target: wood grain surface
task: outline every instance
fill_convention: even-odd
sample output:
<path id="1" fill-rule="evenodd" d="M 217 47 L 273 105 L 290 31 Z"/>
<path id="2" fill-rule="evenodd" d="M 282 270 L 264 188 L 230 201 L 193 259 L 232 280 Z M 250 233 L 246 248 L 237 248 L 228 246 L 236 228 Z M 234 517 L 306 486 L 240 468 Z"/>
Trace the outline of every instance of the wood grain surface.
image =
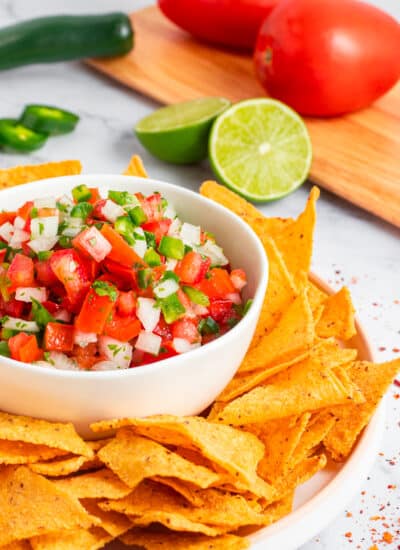
<path id="1" fill-rule="evenodd" d="M 233 101 L 266 95 L 254 76 L 252 59 L 248 55 L 222 49 L 215 48 L 195 40 L 167 20 L 155 6 L 131 14 L 135 30 L 135 49 L 129 54 L 121 58 L 88 61 L 90 65 L 130 87 L 163 103 L 168 104 L 203 96 L 224 96 Z M 369 108 L 347 116 L 330 119 L 306 119 L 313 145 L 314 156 L 311 175 L 313 181 L 332 192 L 400 227 L 400 84 Z"/>

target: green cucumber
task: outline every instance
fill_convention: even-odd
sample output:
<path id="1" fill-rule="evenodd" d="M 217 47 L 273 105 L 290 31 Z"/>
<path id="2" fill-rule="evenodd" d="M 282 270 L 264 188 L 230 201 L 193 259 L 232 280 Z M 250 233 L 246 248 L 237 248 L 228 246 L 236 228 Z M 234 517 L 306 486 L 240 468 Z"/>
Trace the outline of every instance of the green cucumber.
<path id="1" fill-rule="evenodd" d="M 0 70 L 9 69 L 25 65 L 40 63 L 49 63 L 91 57 L 116 56 L 128 53 L 133 48 L 133 31 L 131 21 L 126 14 L 117 12 L 100 15 L 86 15 L 70 16 L 64 15 L 39 18 L 25 21 L 0 29 Z"/>

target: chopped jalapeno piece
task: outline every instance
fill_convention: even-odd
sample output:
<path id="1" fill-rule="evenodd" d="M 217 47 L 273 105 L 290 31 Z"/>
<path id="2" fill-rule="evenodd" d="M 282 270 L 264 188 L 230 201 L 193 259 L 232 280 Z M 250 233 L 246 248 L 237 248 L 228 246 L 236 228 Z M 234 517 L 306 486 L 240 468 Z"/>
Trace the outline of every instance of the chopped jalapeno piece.
<path id="1" fill-rule="evenodd" d="M 11 355 L 9 347 L 6 341 L 0 341 L 0 356 L 10 357 Z"/>
<path id="2" fill-rule="evenodd" d="M 46 134 L 53 135 L 69 133 L 74 130 L 79 120 L 79 116 L 65 110 L 50 106 L 40 105 L 27 105 L 20 119 L 20 124 L 32 130 Z"/>
<path id="3" fill-rule="evenodd" d="M 91 192 L 89 188 L 84 184 L 80 184 L 82 185 L 77 186 L 73 189 L 72 190 L 72 195 L 75 201 L 79 203 L 82 202 L 87 201 L 92 197 Z"/>
<path id="4" fill-rule="evenodd" d="M 245 315 L 249 310 L 250 309 L 253 302 L 253 300 L 252 299 L 248 299 L 245 304 L 243 310 L 243 315 Z"/>
<path id="5" fill-rule="evenodd" d="M 143 259 L 150 267 L 155 267 L 161 265 L 161 258 L 159 254 L 152 248 L 149 248 L 146 252 Z"/>
<path id="6" fill-rule="evenodd" d="M 159 248 L 159 252 L 163 255 L 169 258 L 180 260 L 184 257 L 185 254 L 184 249 L 184 245 L 183 241 L 177 238 L 168 236 L 163 236 L 160 243 Z"/>
<path id="7" fill-rule="evenodd" d="M 135 226 L 131 220 L 128 216 L 121 216 L 116 219 L 114 226 L 115 230 L 123 236 L 128 238 L 134 242 L 134 234 Z"/>
<path id="8" fill-rule="evenodd" d="M 80 218 L 84 220 L 90 215 L 93 210 L 93 206 L 89 203 L 84 201 L 80 202 L 72 208 L 71 213 L 71 217 L 76 218 Z"/>
<path id="9" fill-rule="evenodd" d="M 195 288 L 188 286 L 183 286 L 182 289 L 192 302 L 199 305 L 205 306 L 209 306 L 211 304 L 207 295 L 201 291 Z"/>
<path id="10" fill-rule="evenodd" d="M 38 216 L 38 209 L 35 207 L 34 206 L 31 210 L 30 214 L 29 215 L 31 219 L 37 218 Z"/>
<path id="11" fill-rule="evenodd" d="M 72 238 L 64 235 L 63 235 L 61 236 L 60 237 L 58 243 L 62 248 L 66 248 L 67 249 L 72 247 Z"/>
<path id="12" fill-rule="evenodd" d="M 140 206 L 137 206 L 129 210 L 129 215 L 132 221 L 136 226 L 140 226 L 141 225 L 147 221 L 147 217 L 144 211 Z"/>
<path id="13" fill-rule="evenodd" d="M 155 249 L 156 247 L 156 239 L 154 233 L 146 231 L 144 231 L 144 233 L 146 241 L 148 248 L 152 248 Z"/>
<path id="14" fill-rule="evenodd" d="M 0 119 L 0 145 L 9 149 L 22 152 L 30 152 L 41 148 L 47 142 L 47 135 L 33 131 L 18 123 L 17 119 Z"/>
<path id="15" fill-rule="evenodd" d="M 138 283 L 139 288 L 144 289 L 146 289 L 149 285 L 151 281 L 152 275 L 151 270 L 149 269 L 141 269 L 137 271 Z"/>
<path id="16" fill-rule="evenodd" d="M 185 313 L 185 308 L 179 299 L 177 293 L 174 293 L 165 298 L 159 300 L 159 304 L 161 308 L 164 318 L 167 324 L 170 324 L 176 321 L 181 315 Z"/>
<path id="17" fill-rule="evenodd" d="M 127 206 L 131 205 L 132 207 L 138 205 L 138 200 L 135 196 L 131 194 L 126 191 L 116 191 L 110 190 L 108 193 L 108 198 L 113 201 L 117 204 L 123 206 Z"/>
<path id="18" fill-rule="evenodd" d="M 34 320 L 40 328 L 45 328 L 46 325 L 51 322 L 55 322 L 56 320 L 44 306 L 39 302 L 33 298 L 31 298 L 32 302 L 32 316 Z"/>
<path id="19" fill-rule="evenodd" d="M 2 328 L 1 333 L 1 338 L 7 340 L 19 333 L 19 331 L 17 330 Z"/>
<path id="20" fill-rule="evenodd" d="M 199 322 L 198 329 L 201 334 L 217 334 L 219 331 L 219 327 L 212 317 L 208 317 L 204 319 L 203 319 Z"/>
<path id="21" fill-rule="evenodd" d="M 52 255 L 52 251 L 40 251 L 42 252 L 38 252 L 37 256 L 38 256 L 39 261 L 44 261 L 48 260 L 51 256 Z"/>

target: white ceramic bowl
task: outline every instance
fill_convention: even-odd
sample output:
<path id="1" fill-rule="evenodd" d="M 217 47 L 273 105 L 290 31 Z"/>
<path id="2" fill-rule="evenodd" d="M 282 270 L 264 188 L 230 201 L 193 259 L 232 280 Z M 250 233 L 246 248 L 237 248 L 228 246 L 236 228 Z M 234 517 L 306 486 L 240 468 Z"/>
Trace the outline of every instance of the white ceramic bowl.
<path id="1" fill-rule="evenodd" d="M 99 372 L 72 372 L 39 367 L 0 357 L 0 410 L 58 421 L 72 421 L 83 436 L 91 436 L 88 425 L 95 420 L 131 416 L 141 416 L 165 413 L 180 415 L 190 415 L 197 414 L 208 406 L 233 377 L 248 347 L 255 329 L 268 279 L 268 263 L 262 246 L 256 235 L 240 218 L 221 206 L 195 193 L 173 185 L 149 179 L 114 175 L 81 175 L 48 179 L 0 191 L 0 209 L 15 209 L 25 201 L 46 196 L 58 196 L 69 192 L 77 185 L 85 183 L 90 187 L 98 187 L 104 191 L 110 189 L 143 192 L 146 196 L 157 190 L 174 205 L 181 218 L 189 222 L 200 225 L 215 235 L 218 243 L 222 246 L 233 267 L 241 267 L 247 272 L 248 284 L 244 292 L 245 298 L 253 297 L 254 301 L 248 313 L 232 330 L 218 339 L 191 352 L 149 365 L 128 370 Z"/>

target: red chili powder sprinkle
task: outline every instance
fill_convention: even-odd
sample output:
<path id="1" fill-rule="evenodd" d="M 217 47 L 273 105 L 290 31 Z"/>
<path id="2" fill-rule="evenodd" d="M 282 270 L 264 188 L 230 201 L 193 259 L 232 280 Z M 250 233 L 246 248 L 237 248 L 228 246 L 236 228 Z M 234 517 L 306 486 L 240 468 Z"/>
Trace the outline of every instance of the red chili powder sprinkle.
<path id="1" fill-rule="evenodd" d="M 382 352 L 386 351 L 386 347 L 382 346 L 381 346 L 377 349 L 381 352 Z"/>
<path id="2" fill-rule="evenodd" d="M 352 537 L 352 533 L 351 532 L 347 532 L 346 534 L 345 532 L 345 537 L 347 538 L 351 538 Z"/>
<path id="3" fill-rule="evenodd" d="M 395 485 L 390 484 L 386 487 L 391 490 L 391 489 L 395 489 L 398 487 Z"/>
<path id="4" fill-rule="evenodd" d="M 392 351 L 394 352 L 392 353 L 399 353 L 400 351 L 400 349 L 396 347 L 394 347 Z"/>
<path id="5" fill-rule="evenodd" d="M 400 400 L 400 394 L 394 394 L 394 399 L 398 400 L 399 398 Z"/>
<path id="6" fill-rule="evenodd" d="M 393 535 L 389 532 L 387 531 L 383 533 L 383 542 L 390 543 L 394 542 L 393 541 Z"/>
<path id="7" fill-rule="evenodd" d="M 379 550 L 378 546 L 376 545 L 374 545 L 370 547 L 369 550 Z"/>
<path id="8" fill-rule="evenodd" d="M 394 381 L 394 385 L 398 387 L 400 387 L 400 380 L 395 379 Z"/>
<path id="9" fill-rule="evenodd" d="M 351 512 L 347 512 L 346 515 L 346 517 L 350 518 L 354 516 L 353 515 Z"/>

